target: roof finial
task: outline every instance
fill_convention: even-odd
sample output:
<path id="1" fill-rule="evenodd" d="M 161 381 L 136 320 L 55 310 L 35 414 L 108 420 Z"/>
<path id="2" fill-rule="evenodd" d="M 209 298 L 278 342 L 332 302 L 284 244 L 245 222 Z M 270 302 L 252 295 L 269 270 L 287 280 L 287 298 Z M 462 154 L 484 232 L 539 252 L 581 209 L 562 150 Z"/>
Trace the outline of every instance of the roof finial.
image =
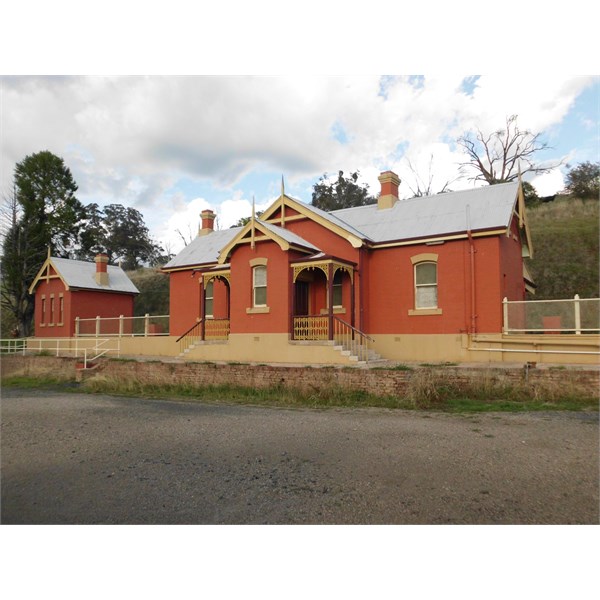
<path id="1" fill-rule="evenodd" d="M 525 202 L 523 188 L 522 183 L 522 177 L 520 165 L 520 160 L 518 166 L 518 199 L 519 221 L 519 227 L 523 229 L 524 223 L 524 212 Z"/>
<path id="2" fill-rule="evenodd" d="M 280 198 L 281 202 L 280 213 L 280 224 L 282 228 L 285 227 L 285 202 L 284 198 L 285 194 L 284 177 L 282 173 L 281 182 L 281 194 Z"/>
<path id="3" fill-rule="evenodd" d="M 50 245 L 48 245 L 47 250 L 47 259 L 50 259 L 51 257 L 51 249 Z"/>
<path id="4" fill-rule="evenodd" d="M 253 194 L 252 204 L 251 225 L 251 249 L 255 249 L 255 199 Z"/>

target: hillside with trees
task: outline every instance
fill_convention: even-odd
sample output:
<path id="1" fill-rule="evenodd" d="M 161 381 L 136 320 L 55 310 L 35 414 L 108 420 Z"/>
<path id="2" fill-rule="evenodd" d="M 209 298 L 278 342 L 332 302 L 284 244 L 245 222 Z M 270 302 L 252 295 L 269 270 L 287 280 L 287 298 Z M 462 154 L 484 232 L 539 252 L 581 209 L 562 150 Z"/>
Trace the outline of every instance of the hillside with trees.
<path id="1" fill-rule="evenodd" d="M 571 196 L 559 196 L 553 201 L 529 207 L 528 216 L 534 251 L 534 258 L 527 261 L 527 265 L 537 285 L 536 294 L 529 299 L 539 300 L 572 298 L 576 293 L 582 298 L 600 298 L 599 272 L 600 202 L 596 199 L 582 200 Z"/>

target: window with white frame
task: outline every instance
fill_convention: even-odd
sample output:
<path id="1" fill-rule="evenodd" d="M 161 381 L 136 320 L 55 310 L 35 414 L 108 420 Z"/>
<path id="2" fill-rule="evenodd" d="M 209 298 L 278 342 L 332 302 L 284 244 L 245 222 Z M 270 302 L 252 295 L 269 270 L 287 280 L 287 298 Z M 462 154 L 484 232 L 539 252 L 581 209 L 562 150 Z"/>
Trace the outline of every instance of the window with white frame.
<path id="1" fill-rule="evenodd" d="M 415 309 L 434 309 L 438 307 L 437 265 L 435 262 L 422 262 L 414 265 L 415 288 Z"/>
<path id="2" fill-rule="evenodd" d="M 214 283 L 211 279 L 206 285 L 205 292 L 205 318 L 213 318 L 214 292 Z"/>
<path id="3" fill-rule="evenodd" d="M 263 307 L 267 306 L 267 267 L 261 265 L 253 267 L 253 307 Z"/>

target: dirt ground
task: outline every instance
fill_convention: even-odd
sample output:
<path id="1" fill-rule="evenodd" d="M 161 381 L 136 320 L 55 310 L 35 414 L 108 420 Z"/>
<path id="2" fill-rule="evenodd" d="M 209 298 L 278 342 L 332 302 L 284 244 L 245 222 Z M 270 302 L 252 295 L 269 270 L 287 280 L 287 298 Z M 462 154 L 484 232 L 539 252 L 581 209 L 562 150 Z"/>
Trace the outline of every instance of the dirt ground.
<path id="1" fill-rule="evenodd" d="M 598 413 L 502 413 L 462 416 L 428 412 L 394 411 L 377 409 L 297 410 L 124 398 L 21 390 L 3 390 L 1 405 L 1 518 L 3 524 L 92 524 L 497 524 L 597 524 L 599 520 L 599 448 Z"/>

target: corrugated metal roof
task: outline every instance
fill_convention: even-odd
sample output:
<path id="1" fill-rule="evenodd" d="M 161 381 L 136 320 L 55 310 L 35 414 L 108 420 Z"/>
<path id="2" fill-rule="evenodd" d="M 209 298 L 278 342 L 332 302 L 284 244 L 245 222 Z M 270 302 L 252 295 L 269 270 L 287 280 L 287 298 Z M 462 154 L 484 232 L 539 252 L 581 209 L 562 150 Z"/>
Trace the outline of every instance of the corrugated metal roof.
<path id="1" fill-rule="evenodd" d="M 273 224 L 264 222 L 257 219 L 260 224 L 273 233 L 291 244 L 319 252 L 320 249 L 293 232 L 287 229 L 277 226 Z"/>
<path id="2" fill-rule="evenodd" d="M 355 228 L 356 226 L 346 221 L 337 214 L 344 211 L 336 211 L 328 212 L 309 204 L 307 204 L 298 199 L 286 196 L 296 202 L 304 205 L 308 209 L 331 223 L 340 227 L 361 239 L 365 239 L 366 236 L 359 230 Z"/>
<path id="3" fill-rule="evenodd" d="M 116 266 L 108 265 L 107 269 L 109 285 L 105 286 L 99 285 L 96 281 L 95 277 L 96 271 L 96 266 L 95 262 L 91 262 L 51 257 L 51 261 L 69 288 L 78 288 L 103 291 L 123 292 L 137 294 L 139 291 L 126 274 L 120 267 Z"/>
<path id="4" fill-rule="evenodd" d="M 196 265 L 216 263 L 218 259 L 220 251 L 224 247 L 241 231 L 241 227 L 214 231 L 206 235 L 197 237 L 163 267 L 163 269 L 168 269 Z"/>
<path id="5" fill-rule="evenodd" d="M 378 243 L 435 237 L 465 232 L 469 229 L 476 231 L 505 228 L 509 225 L 517 197 L 518 183 L 514 182 L 398 201 L 391 209 L 378 210 L 377 204 L 340 210 L 329 213 L 305 203 L 307 209 L 359 238 L 369 242 Z M 197 237 L 174 258 L 165 265 L 165 269 L 216 263 L 220 252 L 243 228 L 237 227 Z M 292 244 L 320 251 L 316 246 L 287 229 L 258 220 L 264 227 Z"/>
<path id="6" fill-rule="evenodd" d="M 392 208 L 380 210 L 374 205 L 333 211 L 332 215 L 360 231 L 362 235 L 376 243 L 391 241 L 441 236 L 459 232 L 465 232 L 469 228 L 467 218 L 470 222 L 470 229 L 474 231 L 507 227 L 510 222 L 517 195 L 518 182 L 484 187 L 398 201 Z"/>

